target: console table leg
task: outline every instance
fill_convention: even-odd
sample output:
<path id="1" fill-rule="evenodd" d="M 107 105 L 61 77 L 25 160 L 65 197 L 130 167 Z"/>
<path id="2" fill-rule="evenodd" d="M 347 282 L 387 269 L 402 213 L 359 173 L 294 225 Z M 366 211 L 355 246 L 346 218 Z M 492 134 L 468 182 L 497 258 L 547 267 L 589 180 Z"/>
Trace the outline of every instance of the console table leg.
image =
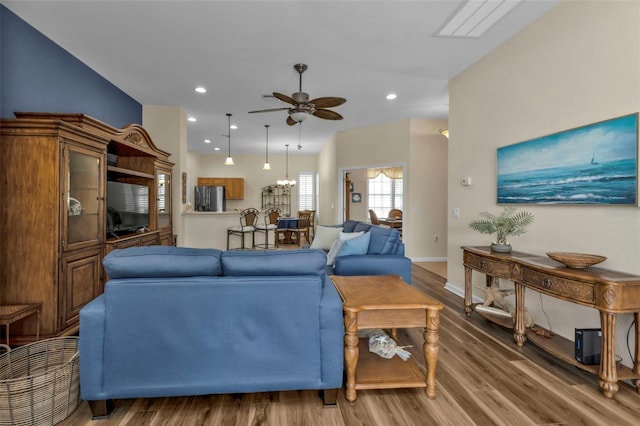
<path id="1" fill-rule="evenodd" d="M 465 281 L 464 304 L 464 309 L 466 316 L 470 316 L 472 311 L 472 268 L 467 266 L 464 267 L 465 273 Z"/>
<path id="2" fill-rule="evenodd" d="M 609 398 L 612 398 L 614 393 L 618 392 L 617 376 L 615 360 L 615 332 L 616 318 L 615 314 L 600 311 L 601 326 L 602 334 L 601 358 L 600 371 L 599 375 L 600 379 L 598 383 L 604 395 Z"/>
<path id="3" fill-rule="evenodd" d="M 344 316 L 345 330 L 345 336 L 344 340 L 345 344 L 345 349 L 344 353 L 346 374 L 347 378 L 346 399 L 350 402 L 354 402 L 356 398 L 356 369 L 359 355 L 357 329 L 357 313 L 347 311 Z"/>
<path id="4" fill-rule="evenodd" d="M 635 360 L 633 368 L 634 373 L 640 374 L 640 312 L 634 312 L 635 328 L 635 355 L 634 360 Z M 632 381 L 636 387 L 636 391 L 640 394 L 640 379 L 636 379 Z"/>
<path id="5" fill-rule="evenodd" d="M 515 298 L 516 302 L 515 315 L 514 338 L 517 346 L 522 347 L 526 339 L 526 330 L 524 317 L 525 309 L 525 304 L 524 300 L 525 288 L 521 283 L 515 282 Z"/>
<path id="6" fill-rule="evenodd" d="M 426 328 L 423 336 L 424 338 L 423 350 L 426 364 L 426 396 L 430 399 L 434 399 L 436 395 L 436 369 L 439 346 L 439 336 L 438 332 L 439 322 L 439 315 L 437 310 L 427 309 L 426 316 Z"/>

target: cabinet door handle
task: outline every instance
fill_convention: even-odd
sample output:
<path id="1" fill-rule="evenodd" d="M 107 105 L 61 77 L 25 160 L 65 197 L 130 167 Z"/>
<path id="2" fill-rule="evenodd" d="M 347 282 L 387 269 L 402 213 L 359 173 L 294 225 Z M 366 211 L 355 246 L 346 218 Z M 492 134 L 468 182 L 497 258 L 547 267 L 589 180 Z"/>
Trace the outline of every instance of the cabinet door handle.
<path id="1" fill-rule="evenodd" d="M 552 283 L 550 278 L 544 278 L 542 282 L 542 287 L 546 289 L 548 289 L 550 288 Z"/>

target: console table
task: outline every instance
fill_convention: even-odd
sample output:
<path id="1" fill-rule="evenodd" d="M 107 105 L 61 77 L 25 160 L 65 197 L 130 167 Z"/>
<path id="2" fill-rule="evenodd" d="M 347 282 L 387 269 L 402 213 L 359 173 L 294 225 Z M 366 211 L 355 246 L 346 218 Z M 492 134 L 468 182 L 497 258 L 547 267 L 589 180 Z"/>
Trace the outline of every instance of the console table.
<path id="1" fill-rule="evenodd" d="M 569 268 L 547 257 L 519 252 L 503 253 L 492 252 L 489 247 L 474 247 L 464 246 L 463 260 L 465 271 L 465 288 L 464 309 L 468 317 L 473 310 L 472 297 L 472 270 L 485 273 L 488 287 L 495 279 L 504 278 L 515 283 L 516 309 L 514 332 L 514 339 L 518 346 L 522 346 L 527 339 L 559 358 L 569 363 L 599 376 L 599 386 L 606 397 L 611 398 L 618 389 L 617 379 L 631 379 L 636 386 L 636 390 L 640 392 L 640 276 L 633 275 L 594 267 L 582 270 Z M 574 360 L 574 343 L 557 335 L 546 339 L 526 330 L 524 318 L 525 288 L 570 302 L 597 309 L 600 314 L 602 336 L 601 361 L 599 366 L 585 365 Z M 616 315 L 621 313 L 633 313 L 635 321 L 635 358 L 633 370 L 615 362 L 615 335 Z M 487 319 L 494 320 L 489 314 L 483 314 Z M 502 325 L 509 325 L 502 320 Z"/>

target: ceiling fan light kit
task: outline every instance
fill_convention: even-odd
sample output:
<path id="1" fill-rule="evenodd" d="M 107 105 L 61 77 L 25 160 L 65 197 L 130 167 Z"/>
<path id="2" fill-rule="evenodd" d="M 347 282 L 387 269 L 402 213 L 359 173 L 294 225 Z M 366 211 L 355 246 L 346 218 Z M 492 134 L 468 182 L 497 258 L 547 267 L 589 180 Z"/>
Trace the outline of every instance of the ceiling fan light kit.
<path id="1" fill-rule="evenodd" d="M 339 114 L 326 108 L 336 107 L 345 103 L 347 99 L 339 97 L 323 97 L 310 100 L 309 94 L 302 91 L 302 75 L 309 67 L 305 64 L 294 64 L 294 68 L 299 74 L 299 91 L 289 96 L 277 92 L 273 92 L 273 96 L 282 101 L 293 106 L 253 111 L 249 111 L 249 113 L 257 113 L 288 110 L 286 122 L 290 127 L 302 122 L 312 115 L 321 119 L 334 120 L 341 120 L 344 118 Z"/>

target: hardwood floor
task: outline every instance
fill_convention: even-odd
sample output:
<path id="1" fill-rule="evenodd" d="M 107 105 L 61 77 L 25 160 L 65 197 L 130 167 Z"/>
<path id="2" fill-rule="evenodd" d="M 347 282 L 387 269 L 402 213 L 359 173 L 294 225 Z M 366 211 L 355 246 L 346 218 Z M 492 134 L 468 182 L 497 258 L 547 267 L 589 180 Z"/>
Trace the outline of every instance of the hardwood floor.
<path id="1" fill-rule="evenodd" d="M 530 344 L 518 349 L 512 339 L 512 332 L 489 323 L 475 315 L 468 319 L 464 316 L 462 299 L 443 289 L 442 281 L 434 278 L 435 273 L 413 266 L 413 285 L 426 294 L 439 300 L 445 305 L 440 317 L 440 348 L 437 372 L 437 397 L 433 400 L 426 399 L 423 389 L 378 390 L 358 391 L 357 400 L 352 404 L 346 401 L 343 390 L 339 391 L 337 407 L 324 408 L 316 391 L 273 392 L 237 395 L 214 395 L 193 397 L 117 400 L 115 411 L 109 419 L 92 421 L 86 401 L 61 425 L 120 425 L 327 425 L 480 425 L 638 425 L 640 416 L 640 396 L 632 386 L 620 381 L 620 390 L 612 400 L 602 396 L 597 385 L 597 377 L 562 363 Z M 399 330 L 401 343 L 414 345 L 410 350 L 424 372 L 424 359 L 416 349 L 421 349 L 422 335 L 420 329 Z"/>

